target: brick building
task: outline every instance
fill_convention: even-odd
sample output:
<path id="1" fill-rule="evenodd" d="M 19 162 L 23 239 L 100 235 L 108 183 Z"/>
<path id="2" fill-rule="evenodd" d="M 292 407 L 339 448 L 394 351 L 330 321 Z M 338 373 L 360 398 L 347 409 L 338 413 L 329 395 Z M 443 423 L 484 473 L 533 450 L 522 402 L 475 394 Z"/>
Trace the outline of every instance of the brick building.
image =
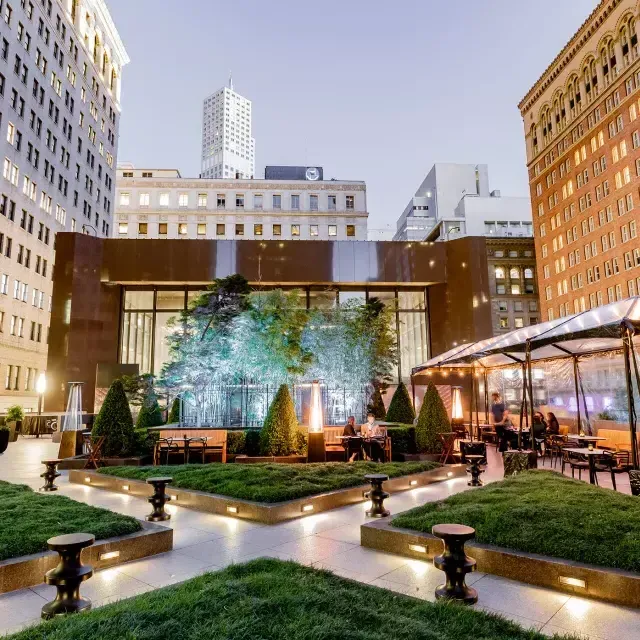
<path id="1" fill-rule="evenodd" d="M 602 0 L 519 104 L 524 123 L 528 167 L 532 202 L 541 312 L 541 320 L 557 318 L 640 293 L 640 245 L 637 234 L 637 221 L 640 204 L 640 72 L 638 37 L 640 8 L 636 0 Z"/>

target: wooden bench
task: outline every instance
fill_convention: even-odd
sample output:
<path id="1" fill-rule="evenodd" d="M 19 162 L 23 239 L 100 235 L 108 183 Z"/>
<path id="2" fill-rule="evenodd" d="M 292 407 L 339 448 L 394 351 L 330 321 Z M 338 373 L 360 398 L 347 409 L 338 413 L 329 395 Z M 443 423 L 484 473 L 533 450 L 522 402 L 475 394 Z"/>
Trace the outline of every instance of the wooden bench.
<path id="1" fill-rule="evenodd" d="M 205 457 L 209 452 L 216 453 L 220 453 L 222 463 L 226 463 L 227 459 L 227 430 L 218 429 L 206 430 L 190 429 L 163 429 L 158 432 L 161 440 L 172 439 L 181 439 L 185 438 L 206 439 L 206 445 L 200 442 L 196 441 L 190 443 L 189 448 L 196 455 L 201 453 L 197 450 L 203 446 L 206 446 Z M 154 456 L 154 464 L 157 464 L 157 456 Z M 155 451 L 160 452 L 157 446 Z"/>
<path id="2" fill-rule="evenodd" d="M 631 439 L 629 430 L 607 429 L 598 429 L 597 435 L 608 439 L 599 442 L 597 446 L 602 446 L 621 451 L 631 451 Z M 640 443 L 640 438 L 638 438 L 638 439 Z"/>

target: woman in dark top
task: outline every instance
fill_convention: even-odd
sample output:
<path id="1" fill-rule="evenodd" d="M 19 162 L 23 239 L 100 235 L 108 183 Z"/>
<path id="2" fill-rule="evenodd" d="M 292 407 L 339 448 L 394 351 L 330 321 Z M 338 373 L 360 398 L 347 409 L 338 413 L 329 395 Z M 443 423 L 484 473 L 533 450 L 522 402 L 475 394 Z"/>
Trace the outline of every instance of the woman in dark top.
<path id="1" fill-rule="evenodd" d="M 552 435 L 559 435 L 559 424 L 553 412 L 549 412 L 547 415 L 547 434 Z"/>

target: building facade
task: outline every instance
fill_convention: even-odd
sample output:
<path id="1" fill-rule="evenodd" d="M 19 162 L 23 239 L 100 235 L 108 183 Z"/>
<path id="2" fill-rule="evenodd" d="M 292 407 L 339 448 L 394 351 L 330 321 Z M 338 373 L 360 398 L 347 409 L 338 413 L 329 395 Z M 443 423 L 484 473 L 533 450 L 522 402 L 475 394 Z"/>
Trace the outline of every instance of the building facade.
<path id="1" fill-rule="evenodd" d="M 0 188 L 0 322 L 0 412 L 13 404 L 20 404 L 28 411 L 37 409 L 35 381 L 46 366 L 56 234 L 62 231 L 79 231 L 87 227 L 95 235 L 108 236 L 113 223 L 115 177 L 120 109 L 120 85 L 122 68 L 129 60 L 104 0 L 27 0 L 1 4 L 0 53 L 0 155 L 4 164 Z"/>
<path id="2" fill-rule="evenodd" d="M 533 211 L 538 274 L 541 291 L 542 320 L 557 318 L 637 294 L 640 290 L 640 248 L 637 234 L 640 176 L 640 81 L 638 3 L 634 0 L 602 0 L 519 104 L 524 124 L 528 168 Z"/>
<path id="3" fill-rule="evenodd" d="M 509 237 L 532 237 L 531 205 L 528 198 L 502 197 L 499 191 L 489 190 L 489 175 L 487 165 L 440 163 L 433 166 L 397 221 L 395 240 L 447 240 L 468 236 Z"/>
<path id="4" fill-rule="evenodd" d="M 252 135 L 252 102 L 234 91 L 232 78 L 230 76 L 228 86 L 220 89 L 205 99 L 203 103 L 201 178 L 233 178 L 252 179 L 255 174 L 255 141 Z"/>
<path id="5" fill-rule="evenodd" d="M 182 178 L 177 170 L 135 169 L 129 166 L 119 166 L 116 188 L 116 223 L 113 228 L 113 238 L 250 239 L 367 240 L 367 218 L 366 183 L 357 181 L 209 179 Z"/>

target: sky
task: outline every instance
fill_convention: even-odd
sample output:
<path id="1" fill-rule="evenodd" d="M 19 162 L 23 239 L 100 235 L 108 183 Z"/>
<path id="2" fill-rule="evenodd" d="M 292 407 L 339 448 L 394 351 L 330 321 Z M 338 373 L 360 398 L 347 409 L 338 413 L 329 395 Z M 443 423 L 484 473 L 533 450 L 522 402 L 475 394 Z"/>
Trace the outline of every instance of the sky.
<path id="1" fill-rule="evenodd" d="M 256 142 L 256 178 L 264 177 L 264 165 L 312 165 L 324 167 L 324 177 L 366 181 L 370 229 L 395 228 L 395 222 L 434 162 L 488 163 L 491 188 L 510 196 L 528 196 L 524 136 L 518 103 L 594 8 L 597 0 L 372 0 L 324 0 L 320 2 L 285 0 L 228 2 L 200 0 L 106 0 L 131 60 L 123 71 L 118 160 L 144 168 L 178 168 L 184 177 L 196 177 L 200 171 L 201 113 L 203 98 L 225 85 L 232 70 L 235 90 L 253 102 L 253 132 Z"/>

